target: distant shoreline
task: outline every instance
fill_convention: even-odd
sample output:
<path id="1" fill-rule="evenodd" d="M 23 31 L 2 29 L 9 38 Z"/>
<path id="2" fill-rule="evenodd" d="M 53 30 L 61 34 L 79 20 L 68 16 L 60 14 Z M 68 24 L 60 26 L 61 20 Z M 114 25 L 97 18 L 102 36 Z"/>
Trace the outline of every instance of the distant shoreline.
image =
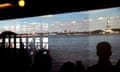
<path id="1" fill-rule="evenodd" d="M 86 33 L 88 34 L 60 34 L 48 35 L 42 35 L 43 36 L 42 37 L 55 36 L 84 36 L 89 35 L 87 36 L 92 35 L 120 35 L 120 33 L 118 34 L 92 34 Z M 35 36 L 36 37 L 41 36 L 41 35 L 19 35 L 18 33 L 18 36 L 27 37 L 31 37 Z"/>

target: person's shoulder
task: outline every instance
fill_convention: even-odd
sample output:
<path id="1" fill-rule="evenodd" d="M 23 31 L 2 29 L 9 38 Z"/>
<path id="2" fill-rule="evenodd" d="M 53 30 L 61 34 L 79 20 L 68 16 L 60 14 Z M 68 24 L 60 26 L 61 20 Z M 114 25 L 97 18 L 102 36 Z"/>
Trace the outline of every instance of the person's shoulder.
<path id="1" fill-rule="evenodd" d="M 115 66 L 113 65 L 108 66 L 104 66 L 97 64 L 94 65 L 89 67 L 88 66 L 87 72 L 106 72 L 106 71 L 110 72 L 114 72 L 115 70 Z"/>

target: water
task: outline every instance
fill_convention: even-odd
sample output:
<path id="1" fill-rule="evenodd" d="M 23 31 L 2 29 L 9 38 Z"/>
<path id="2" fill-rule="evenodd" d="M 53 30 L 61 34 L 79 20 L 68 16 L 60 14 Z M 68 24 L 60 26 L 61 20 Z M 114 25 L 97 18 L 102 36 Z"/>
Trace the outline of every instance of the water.
<path id="1" fill-rule="evenodd" d="M 87 36 L 89 35 L 84 35 L 68 36 L 61 35 L 57 36 L 49 36 L 49 38 L 47 39 L 49 39 L 48 43 L 49 47 L 48 47 L 50 51 L 51 57 L 52 55 L 53 64 L 57 64 L 54 66 L 58 66 L 61 65 L 65 62 L 70 61 L 75 63 L 76 61 L 81 60 L 84 66 L 86 67 L 97 63 L 98 58 L 96 54 L 96 47 L 97 43 L 103 41 L 107 41 L 111 44 L 112 48 L 112 54 L 111 59 L 110 59 L 113 64 L 116 64 L 117 60 L 120 59 L 120 47 L 119 49 L 120 45 L 120 35 L 93 35 Z"/>
<path id="2" fill-rule="evenodd" d="M 102 41 L 106 41 L 110 43 L 112 47 L 112 55 L 110 59 L 113 65 L 115 65 L 118 60 L 119 58 L 120 60 L 120 43 L 119 45 L 120 41 L 120 35 L 99 35 L 95 36 L 90 36 L 89 39 L 89 50 L 90 54 L 89 52 L 90 57 L 89 61 L 90 59 L 90 63 L 89 64 L 91 65 L 96 63 L 98 59 L 96 55 L 96 48 L 95 50 L 97 43 L 98 43 Z"/>

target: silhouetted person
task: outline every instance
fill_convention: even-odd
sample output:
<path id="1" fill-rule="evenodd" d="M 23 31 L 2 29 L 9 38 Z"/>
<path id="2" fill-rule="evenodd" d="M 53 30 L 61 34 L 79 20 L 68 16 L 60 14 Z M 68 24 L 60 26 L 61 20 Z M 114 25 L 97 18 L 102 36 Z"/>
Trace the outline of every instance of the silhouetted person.
<path id="1" fill-rule="evenodd" d="M 120 72 L 120 59 L 119 59 L 116 65 L 116 72 Z"/>
<path id="2" fill-rule="evenodd" d="M 76 64 L 76 71 L 74 72 L 85 72 L 85 67 L 84 69 L 83 65 L 81 61 L 77 61 Z"/>
<path id="3" fill-rule="evenodd" d="M 51 66 L 51 58 L 48 50 L 39 50 L 39 52 L 36 52 L 34 56 L 34 62 L 33 67 L 33 71 L 38 72 L 50 72 Z"/>
<path id="4" fill-rule="evenodd" d="M 28 70 L 30 67 L 31 60 L 30 62 L 30 57 L 26 49 L 24 49 L 24 45 L 20 39 L 20 46 L 19 53 L 17 57 L 17 63 L 18 65 L 17 66 L 21 69 L 18 71 L 28 71 Z"/>
<path id="5" fill-rule="evenodd" d="M 60 71 L 58 72 L 75 72 L 75 67 L 74 63 L 70 62 L 65 62 L 67 63 L 64 63 L 60 69 Z"/>
<path id="6" fill-rule="evenodd" d="M 102 42 L 98 43 L 98 44 L 96 48 L 97 50 L 97 55 L 99 58 L 98 63 L 97 64 L 93 66 L 88 68 L 88 72 L 116 72 L 113 70 L 115 70 L 113 65 L 112 65 L 110 61 L 110 57 L 112 54 L 111 49 L 111 45 L 107 42 Z"/>
<path id="7" fill-rule="evenodd" d="M 3 71 L 7 71 L 9 68 L 9 71 L 14 71 L 13 67 L 14 69 L 15 67 L 15 57 L 16 53 L 14 48 L 12 44 L 13 43 L 10 43 L 11 38 L 14 38 L 12 37 L 17 35 L 17 34 L 13 32 L 9 31 L 5 31 L 0 34 L 0 38 L 2 39 L 2 43 L 1 47 L 2 45 L 2 50 L 0 52 L 1 56 L 0 54 L 1 58 L 0 60 L 1 62 L 0 63 L 1 67 L 1 71 L 3 68 Z M 8 39 L 8 43 L 9 43 L 6 47 L 6 38 Z M 6 69 L 5 70 L 5 68 L 6 68 Z"/>

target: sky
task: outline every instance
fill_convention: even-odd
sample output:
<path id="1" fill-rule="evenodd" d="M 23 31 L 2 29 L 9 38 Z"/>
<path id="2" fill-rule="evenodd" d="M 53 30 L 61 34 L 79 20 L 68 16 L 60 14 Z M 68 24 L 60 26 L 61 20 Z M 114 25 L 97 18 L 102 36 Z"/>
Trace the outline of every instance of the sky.
<path id="1" fill-rule="evenodd" d="M 19 33 L 28 32 L 26 33 L 33 32 L 64 32 L 64 30 L 71 31 L 80 31 L 78 32 L 86 31 L 90 31 L 100 29 L 105 30 L 107 19 L 109 16 L 110 18 L 110 24 L 112 27 L 113 28 L 120 28 L 120 7 L 115 7 L 113 8 L 99 9 L 86 11 L 72 12 L 58 14 L 50 15 L 38 16 L 32 17 L 20 18 L 16 19 L 2 20 L 0 22 L 0 32 L 7 30 L 9 30 Z"/>
<path id="2" fill-rule="evenodd" d="M 89 14 L 89 30 L 93 30 L 100 29 L 105 30 L 105 29 L 107 22 L 107 18 L 110 17 L 110 24 L 112 28 L 120 28 L 120 7 L 116 7 L 114 8 L 102 9 L 90 11 L 88 12 Z"/>

